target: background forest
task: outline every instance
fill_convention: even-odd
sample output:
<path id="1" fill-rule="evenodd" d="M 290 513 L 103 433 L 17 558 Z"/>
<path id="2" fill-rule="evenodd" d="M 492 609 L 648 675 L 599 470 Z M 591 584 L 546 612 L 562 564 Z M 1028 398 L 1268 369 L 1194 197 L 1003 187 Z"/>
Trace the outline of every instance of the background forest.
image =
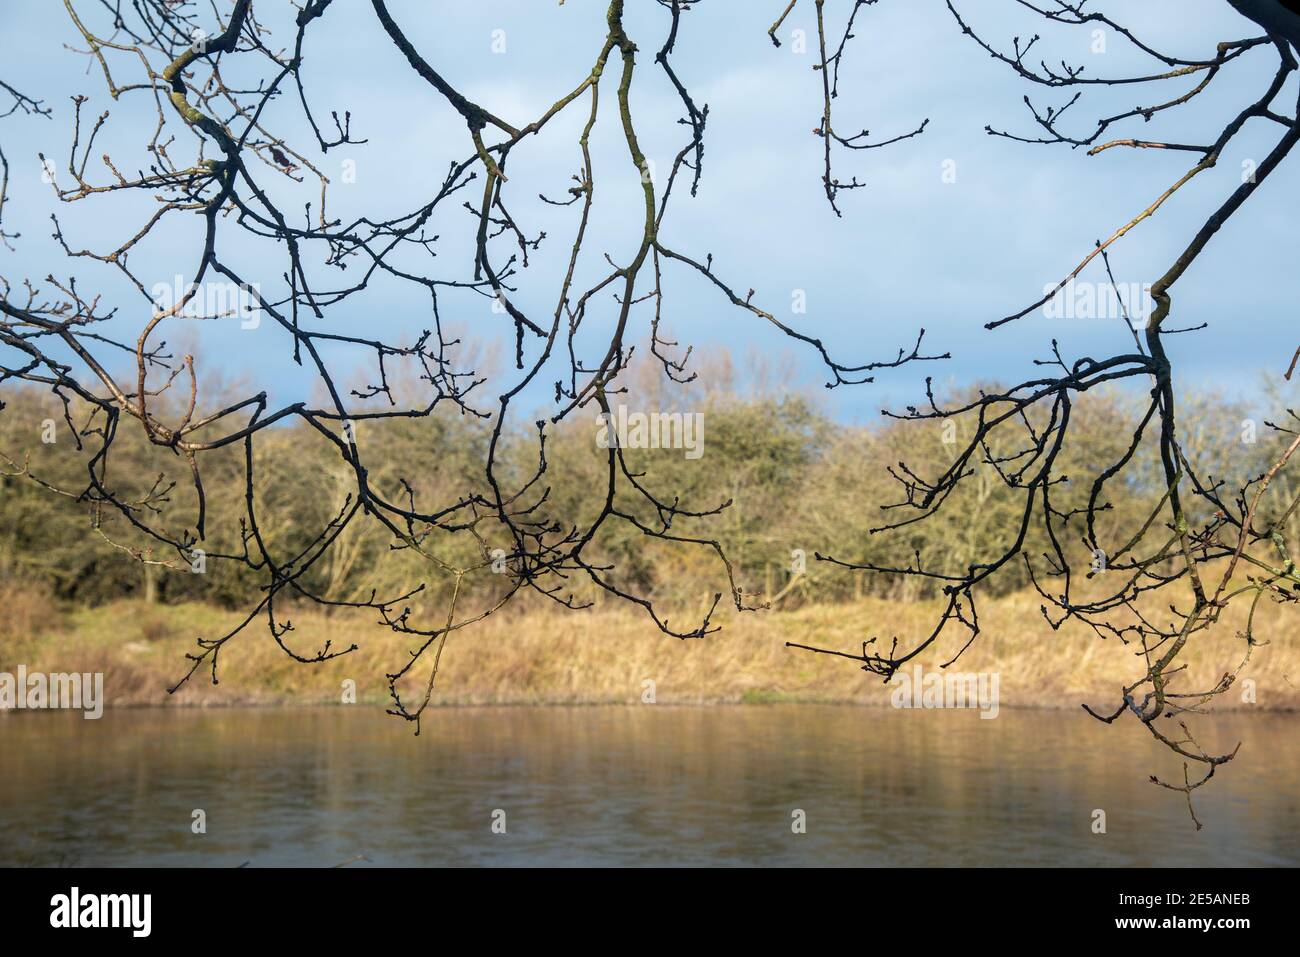
<path id="1" fill-rule="evenodd" d="M 652 367 L 642 364 L 634 378 L 639 411 L 683 410 L 704 415 L 704 455 L 694 460 L 673 449 L 625 449 L 650 489 L 700 511 L 731 503 L 717 515 L 677 519 L 676 533 L 722 543 L 751 602 L 776 598 L 786 608 L 874 596 L 906 601 L 931 597 L 937 588 L 924 578 L 856 572 L 814 556 L 898 567 L 919 561 L 928 570 L 962 569 L 1014 533 L 1021 505 L 985 463 L 954 494 L 935 519 L 880 534 L 871 530 L 906 517 L 907 507 L 881 508 L 902 498 L 891 472 L 900 464 L 930 479 L 946 466 L 970 422 L 954 420 L 846 425 L 827 416 L 815 397 L 793 391 L 772 374 L 736 371 L 730 355 L 714 354 L 697 382 L 668 389 Z M 119 512 L 78 502 L 87 465 L 57 399 L 32 391 L 11 394 L 0 427 L 0 577 L 67 603 L 89 607 L 129 596 L 152 602 L 200 601 L 231 609 L 253 602 L 260 586 L 254 576 L 215 555 L 240 550 L 240 520 L 246 506 L 241 443 L 215 454 L 203 473 L 208 530 L 202 575 L 172 550 L 157 547 Z M 356 422 L 357 440 L 376 461 L 368 479 L 391 500 L 409 484 L 418 497 L 449 504 L 484 482 L 479 464 L 490 436 L 483 422 L 451 406 L 426 420 L 394 418 Z M 352 472 L 328 444 L 307 440 L 303 424 L 268 431 L 255 445 L 255 501 L 263 534 L 278 555 L 295 555 L 344 505 Z M 335 549 L 307 573 L 310 589 L 338 601 L 396 594 L 423 580 L 426 599 L 443 600 L 451 579 L 423 555 L 394 547 L 376 523 L 350 525 Z M 1203 391 L 1184 400 L 1182 426 L 1190 459 L 1203 473 L 1236 485 L 1264 471 L 1286 443 L 1244 403 Z M 625 585 L 695 614 L 725 583 L 710 549 L 669 547 L 622 523 L 605 525 L 596 542 Z M 126 429 L 115 441 L 107 468 L 109 483 L 136 501 L 156 493 L 150 505 L 177 530 L 194 525 L 195 494 L 183 459 Z M 545 517 L 564 525 L 581 522 L 607 463 L 587 415 L 548 430 Z M 1071 441 L 1065 451 L 1065 474 L 1094 475 L 1123 453 L 1146 398 L 1114 390 L 1085 394 L 1073 412 Z M 1108 507 L 1098 518 L 1102 540 L 1115 541 L 1144 522 L 1160 491 L 1156 462 L 1138 460 L 1107 493 Z M 425 549 L 458 568 L 485 562 L 510 548 L 485 525 L 481 545 L 472 535 L 432 532 Z M 536 465 L 535 424 L 518 422 L 511 431 L 505 461 L 523 477 Z M 490 564 L 467 575 L 461 592 L 487 603 L 502 582 Z M 990 583 L 990 594 L 1007 594 L 1030 586 L 1024 563 L 1006 566 Z M 1057 507 L 1084 507 L 1090 482 L 1056 491 Z M 75 402 L 67 411 L 79 430 L 98 427 Z M 1278 501 L 1288 500 L 1290 476 L 1284 471 L 1275 482 Z M 596 600 L 595 590 L 572 582 L 578 601 Z M 1066 545 L 1090 564 L 1082 538 Z M 1030 538 L 1024 552 L 1034 558 L 1044 550 Z M 946 398 L 973 396 L 977 386 Z"/>

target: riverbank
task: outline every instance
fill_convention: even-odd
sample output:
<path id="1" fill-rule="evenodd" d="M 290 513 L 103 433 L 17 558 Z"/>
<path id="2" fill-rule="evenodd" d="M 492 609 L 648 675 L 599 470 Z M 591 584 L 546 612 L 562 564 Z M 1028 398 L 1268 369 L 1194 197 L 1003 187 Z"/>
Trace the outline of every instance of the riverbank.
<path id="1" fill-rule="evenodd" d="M 887 648 L 892 634 L 926 634 L 937 617 L 935 604 L 871 601 L 724 617 L 722 631 L 705 639 L 684 641 L 663 636 L 637 609 L 613 605 L 580 613 L 538 608 L 502 613 L 449 637 L 432 701 L 437 705 L 634 703 L 649 699 L 668 704 L 808 702 L 888 706 L 892 689 L 845 659 L 788 649 L 787 641 L 852 652 L 874 634 Z M 318 705 L 341 702 L 345 681 L 355 682 L 357 703 L 387 703 L 385 675 L 406 661 L 414 640 L 373 624 L 371 614 L 325 614 L 315 607 L 294 609 L 286 643 L 308 658 L 328 641 L 336 650 L 357 643 L 358 651 L 321 664 L 298 664 L 277 647 L 261 621 L 225 645 L 215 687 L 205 668 L 174 696 L 165 691 L 186 673 L 196 637 L 218 635 L 237 624 L 240 615 L 202 604 L 158 605 L 122 601 L 92 609 L 22 612 L 14 601 L 0 643 L 0 672 L 25 664 L 30 672 L 103 672 L 108 706 Z M 1145 670 L 1135 648 L 1072 625 L 1053 633 L 1039 613 L 1037 595 L 1024 594 L 987 602 L 980 609 L 984 633 L 949 670 L 997 675 L 1000 708 L 1078 708 L 1081 703 L 1111 710 L 1122 687 Z M 1256 617 L 1257 648 L 1243 677 L 1254 679 L 1254 703 L 1246 700 L 1244 680 L 1216 700 L 1215 710 L 1300 710 L 1300 653 L 1285 615 L 1263 606 Z M 1203 691 L 1241 661 L 1244 645 L 1233 617 L 1191 643 L 1173 691 Z M 918 659 L 928 673 L 960 648 L 955 630 L 945 644 Z"/>

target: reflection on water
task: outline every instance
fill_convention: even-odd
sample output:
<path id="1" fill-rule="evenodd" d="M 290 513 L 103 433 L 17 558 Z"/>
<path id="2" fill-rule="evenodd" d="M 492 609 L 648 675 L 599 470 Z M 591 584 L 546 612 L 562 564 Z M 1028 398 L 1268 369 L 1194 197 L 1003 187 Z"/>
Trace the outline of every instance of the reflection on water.
<path id="1" fill-rule="evenodd" d="M 334 865 L 363 855 L 374 864 L 1087 865 L 1300 864 L 1300 772 L 1295 715 L 1203 719 L 1206 747 L 1244 743 L 1239 757 L 1197 794 L 1197 810 L 1206 830 L 1195 832 L 1179 797 L 1148 782 L 1149 773 L 1180 775 L 1182 770 L 1131 721 L 1105 728 L 1078 712 L 1006 712 L 989 722 L 973 712 L 901 711 L 832 706 L 642 707 L 448 709 L 430 713 L 419 739 L 404 722 L 358 706 L 325 710 L 110 711 L 99 722 L 60 712 L 0 715 L 0 865 Z M 1094 835 L 1090 827 L 1094 808 L 1106 810 L 1108 834 Z M 191 834 L 193 810 L 206 812 L 207 834 Z M 792 811 L 806 812 L 807 833 L 792 834 Z M 496 810 L 505 811 L 506 834 L 491 831 Z"/>

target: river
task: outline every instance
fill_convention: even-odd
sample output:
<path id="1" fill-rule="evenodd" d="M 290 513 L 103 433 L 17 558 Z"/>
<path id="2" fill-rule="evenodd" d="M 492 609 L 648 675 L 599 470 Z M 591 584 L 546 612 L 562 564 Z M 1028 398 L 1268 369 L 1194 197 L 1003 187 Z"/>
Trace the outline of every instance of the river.
<path id="1" fill-rule="evenodd" d="M 992 721 L 968 711 L 913 711 L 813 705 L 642 707 L 497 707 L 430 710 L 418 739 L 408 724 L 365 706 L 318 709 L 109 710 L 98 722 L 59 712 L 0 714 L 0 864 L 49 866 L 618 865 L 1295 865 L 1300 863 L 1300 723 L 1292 713 L 1200 718 L 1207 748 L 1243 744 L 1239 756 L 1195 795 L 1203 830 L 1195 831 L 1182 797 L 1151 784 L 1150 773 L 1181 777 L 1181 768 L 1131 719 L 1106 727 L 1078 712 L 1003 711 Z M 1105 812 L 1106 834 L 1093 833 L 1096 809 Z"/>

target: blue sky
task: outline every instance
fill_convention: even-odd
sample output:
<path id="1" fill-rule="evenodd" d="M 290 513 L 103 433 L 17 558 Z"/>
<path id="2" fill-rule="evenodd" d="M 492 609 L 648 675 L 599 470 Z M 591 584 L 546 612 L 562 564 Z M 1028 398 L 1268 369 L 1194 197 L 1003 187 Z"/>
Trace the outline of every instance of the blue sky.
<path id="1" fill-rule="evenodd" d="M 841 388 L 824 398 L 837 417 L 872 422 L 882 405 L 916 400 L 926 373 L 941 382 L 1030 378 L 1053 337 L 1073 356 L 1125 349 L 1128 333 L 1117 320 L 1031 317 L 989 333 L 982 324 L 1031 304 L 1102 239 L 1143 209 L 1193 164 L 1191 153 L 1113 149 L 1095 157 L 1062 146 L 1029 146 L 985 135 L 984 126 L 1033 135 L 1024 95 L 1041 107 L 1062 105 L 1072 93 L 1029 85 L 962 35 L 940 0 L 887 0 L 863 9 L 841 72 L 836 129 L 892 137 L 930 118 L 925 134 L 883 150 L 836 154 L 836 174 L 868 183 L 840 197 L 843 219 L 831 213 L 821 189 L 820 84 L 812 54 L 795 52 L 792 30 L 815 37 L 812 0 L 802 0 L 781 29 L 784 47 L 775 50 L 765 34 L 785 2 L 708 0 L 684 17 L 674 65 L 698 103 L 710 105 L 703 180 L 697 198 L 677 189 L 660 238 L 694 259 L 712 253 L 719 276 L 792 325 L 822 338 L 842 361 L 889 358 L 924 325 L 930 345 L 954 358 L 881 374 L 876 385 Z M 72 131 L 69 95 L 89 95 L 83 114 L 112 113 L 96 149 L 130 171 L 148 162 L 141 146 L 157 116 L 143 96 L 111 102 L 100 74 L 69 48 L 80 40 L 60 3 L 6 0 L 0 78 L 45 99 L 53 120 L 15 115 L 0 122 L 0 139 L 12 168 L 5 229 L 22 233 L 16 252 L 0 251 L 0 274 L 10 281 L 71 273 L 124 308 L 119 329 L 133 341 L 148 308 L 107 265 L 66 259 L 50 237 L 50 212 L 57 212 L 70 245 L 105 250 L 136 232 L 152 205 L 134 196 L 62 205 L 40 181 L 39 151 L 64 168 Z M 308 136 L 295 98 L 285 96 L 267 111 L 268 123 L 331 176 L 330 213 L 347 219 L 364 211 L 377 218 L 413 208 L 437 190 L 449 163 L 470 153 L 464 124 L 393 48 L 367 2 L 339 0 L 309 34 L 304 73 L 317 116 L 351 110 L 354 134 L 370 141 L 320 154 Z M 1296 203 L 1300 158 L 1292 157 L 1226 226 L 1175 289 L 1174 326 L 1210 325 L 1170 343 L 1182 386 L 1252 393 L 1262 371 L 1278 379 L 1297 343 Z M 467 96 L 517 126 L 530 122 L 586 74 L 604 36 L 604 3 L 589 0 L 456 3 L 390 0 L 390 11 L 428 61 Z M 577 135 L 587 110 L 585 99 L 512 154 L 507 198 L 526 232 L 549 234 L 520 280 L 519 304 L 542 319 L 550 317 L 578 212 L 541 206 L 536 194 L 562 195 L 578 165 Z M 1240 182 L 1242 163 L 1266 155 L 1281 127 L 1253 120 L 1214 170 L 1202 174 L 1112 249 L 1117 281 L 1148 283 L 1164 272 L 1205 218 Z M 826 379 L 814 355 L 728 303 L 698 279 L 676 268 L 666 275 L 665 335 L 704 350 L 724 347 L 794 368 L 795 385 L 815 389 Z M 602 88 L 602 113 L 592 144 L 598 194 L 579 285 L 605 274 L 604 252 L 623 263 L 640 241 L 639 193 L 613 109 L 617 71 L 611 69 Z M 245 379 L 285 402 L 312 388 L 310 377 L 287 361 L 292 345 L 282 330 L 193 322 L 166 337 L 199 350 L 202 375 Z M 628 0 L 627 31 L 642 49 L 632 95 L 638 135 L 646 153 L 664 172 L 685 140 L 681 104 L 653 59 L 668 26 L 667 12 L 649 0 Z M 996 47 L 1040 31 L 1045 57 L 1085 65 L 1091 76 L 1153 69 L 1113 34 L 1098 55 L 1089 29 L 1050 29 L 1010 0 L 967 0 L 957 6 Z M 1259 33 L 1222 0 L 1146 0 L 1109 5 L 1144 41 L 1179 56 L 1209 57 L 1216 43 Z M 1207 143 L 1271 78 L 1276 54 L 1260 48 L 1228 66 L 1199 101 L 1150 124 L 1128 122 L 1113 135 Z M 427 295 L 390 281 L 331 312 L 330 327 L 407 341 L 430 323 Z M 132 257 L 132 269 L 151 282 L 191 274 L 201 226 L 197 217 L 178 217 Z M 510 383 L 510 326 L 480 296 L 448 293 L 443 318 L 502 356 L 492 388 Z M 1171 97 L 1192 87 L 1195 79 L 1088 92 L 1072 109 L 1074 131 L 1089 131 L 1095 117 Z M 435 219 L 439 253 L 431 269 L 445 278 L 466 278 L 473 221 L 452 201 Z M 223 232 L 223 253 L 268 289 L 276 289 L 285 259 L 274 247 L 247 243 L 232 229 Z M 293 184 L 265 168 L 259 179 L 291 211 L 318 200 L 318 183 Z M 589 318 L 588 359 L 595 359 L 616 310 L 608 296 Z M 177 160 L 194 156 L 194 136 L 171 118 Z M 541 411 L 558 366 L 528 398 Z M 281 6 L 257 3 L 265 22 L 282 28 Z M 836 31 L 849 4 L 829 2 L 827 16 Z M 795 289 L 806 291 L 807 314 L 789 312 Z M 345 381 L 356 356 L 330 356 Z M 640 306 L 636 342 L 649 331 L 650 310 Z M 138 68 L 115 60 L 122 80 L 138 80 Z M 340 182 L 346 160 L 356 162 L 356 183 Z M 230 77 L 256 79 L 227 57 Z M 495 30 L 504 30 L 505 53 L 492 52 Z M 1279 103 L 1295 103 L 1294 76 Z M 1083 278 L 1105 280 L 1099 262 Z"/>

